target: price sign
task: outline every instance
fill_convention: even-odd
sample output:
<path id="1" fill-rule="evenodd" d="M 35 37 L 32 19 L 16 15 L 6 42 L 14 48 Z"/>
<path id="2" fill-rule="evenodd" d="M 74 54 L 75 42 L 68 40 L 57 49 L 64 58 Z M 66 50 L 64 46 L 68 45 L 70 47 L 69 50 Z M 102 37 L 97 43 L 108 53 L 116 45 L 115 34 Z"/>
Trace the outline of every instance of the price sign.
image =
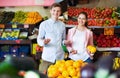
<path id="1" fill-rule="evenodd" d="M 24 24 L 24 28 L 29 28 L 29 25 L 28 24 Z"/>
<path id="2" fill-rule="evenodd" d="M 114 35 L 114 28 L 104 28 L 104 35 Z"/>
<path id="3" fill-rule="evenodd" d="M 16 24 L 12 24 L 12 28 L 17 28 L 17 25 Z"/>

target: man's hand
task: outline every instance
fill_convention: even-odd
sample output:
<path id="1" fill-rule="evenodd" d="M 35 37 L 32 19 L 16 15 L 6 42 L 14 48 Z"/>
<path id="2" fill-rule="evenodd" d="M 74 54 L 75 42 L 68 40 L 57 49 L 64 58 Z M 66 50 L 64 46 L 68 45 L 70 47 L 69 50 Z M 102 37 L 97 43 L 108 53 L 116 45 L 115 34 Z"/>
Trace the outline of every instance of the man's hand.
<path id="1" fill-rule="evenodd" d="M 49 39 L 44 39 L 44 44 L 48 44 L 51 40 Z"/>
<path id="2" fill-rule="evenodd" d="M 65 40 L 64 43 L 66 45 L 68 45 L 72 43 L 70 40 Z"/>

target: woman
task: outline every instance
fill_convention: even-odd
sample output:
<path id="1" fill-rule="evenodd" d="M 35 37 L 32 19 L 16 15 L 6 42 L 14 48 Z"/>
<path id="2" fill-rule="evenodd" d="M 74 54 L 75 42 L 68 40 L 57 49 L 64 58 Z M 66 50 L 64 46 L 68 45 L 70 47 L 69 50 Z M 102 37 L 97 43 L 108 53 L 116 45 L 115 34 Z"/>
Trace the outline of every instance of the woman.
<path id="1" fill-rule="evenodd" d="M 86 47 L 89 45 L 93 45 L 93 32 L 88 29 L 87 26 L 87 18 L 88 20 L 87 13 L 85 12 L 81 12 L 78 16 L 77 20 L 78 22 L 78 26 L 75 27 L 68 30 L 67 41 L 66 39 L 65 43 L 69 52 L 69 58 L 73 60 L 82 60 L 86 62 L 92 62 L 92 57 L 90 53 L 90 51 L 88 51 Z"/>

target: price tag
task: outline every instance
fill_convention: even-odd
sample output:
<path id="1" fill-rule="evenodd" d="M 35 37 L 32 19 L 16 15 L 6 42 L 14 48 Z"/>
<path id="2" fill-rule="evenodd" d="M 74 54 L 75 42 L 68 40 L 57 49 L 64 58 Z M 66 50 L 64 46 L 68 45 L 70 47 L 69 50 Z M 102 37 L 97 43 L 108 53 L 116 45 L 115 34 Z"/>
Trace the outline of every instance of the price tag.
<path id="1" fill-rule="evenodd" d="M 28 24 L 24 24 L 24 28 L 29 28 L 29 25 Z"/>
<path id="2" fill-rule="evenodd" d="M 12 28 L 17 28 L 17 25 L 16 24 L 12 24 Z"/>
<path id="3" fill-rule="evenodd" d="M 5 25 L 4 24 L 0 24 L 0 28 L 5 28 Z"/>
<path id="4" fill-rule="evenodd" d="M 104 35 L 114 35 L 114 28 L 104 28 Z"/>

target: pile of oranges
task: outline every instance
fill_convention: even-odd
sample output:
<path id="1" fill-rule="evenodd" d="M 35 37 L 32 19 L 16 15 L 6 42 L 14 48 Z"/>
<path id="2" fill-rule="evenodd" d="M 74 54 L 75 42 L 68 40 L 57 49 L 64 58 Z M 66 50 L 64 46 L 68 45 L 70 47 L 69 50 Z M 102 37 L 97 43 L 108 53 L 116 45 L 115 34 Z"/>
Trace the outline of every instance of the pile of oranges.
<path id="1" fill-rule="evenodd" d="M 47 71 L 48 71 L 48 77 L 51 78 L 80 78 L 80 69 L 88 63 L 81 61 L 83 60 L 72 61 L 74 60 L 66 60 L 68 61 L 63 60 L 60 60 L 56 61 L 57 62 L 53 65 L 50 65 Z"/>

